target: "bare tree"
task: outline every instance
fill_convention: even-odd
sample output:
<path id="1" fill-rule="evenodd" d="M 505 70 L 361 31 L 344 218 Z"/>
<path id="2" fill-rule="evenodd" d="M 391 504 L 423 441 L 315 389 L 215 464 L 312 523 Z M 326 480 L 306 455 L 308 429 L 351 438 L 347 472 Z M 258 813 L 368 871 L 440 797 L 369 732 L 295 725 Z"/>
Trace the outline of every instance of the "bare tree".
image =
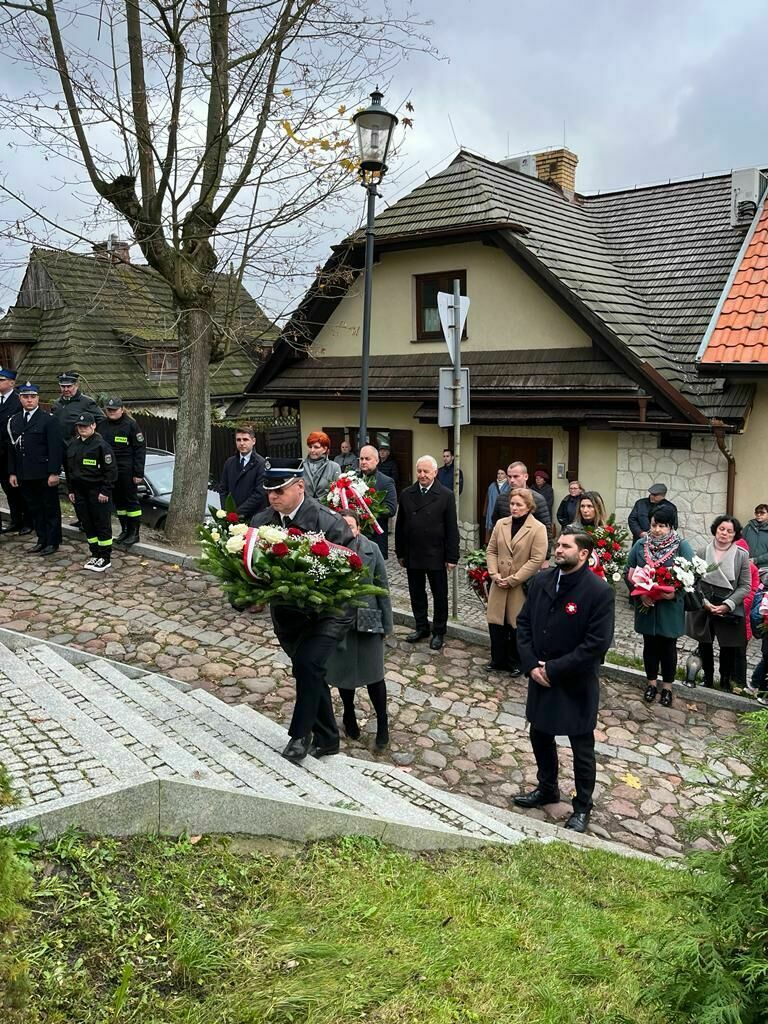
<path id="1" fill-rule="evenodd" d="M 176 474 L 167 532 L 176 541 L 191 540 L 206 490 L 210 445 L 209 363 L 224 353 L 230 337 L 216 269 L 237 261 L 236 279 L 255 266 L 261 274 L 289 272 L 293 248 L 305 232 L 317 231 L 317 218 L 351 186 L 355 170 L 348 106 L 361 100 L 371 82 L 386 77 L 407 50 L 429 48 L 409 14 L 395 15 L 385 0 L 107 0 L 83 4 L 77 0 L 0 0 L 0 36 L 6 57 L 35 74 L 33 87 L 0 98 L 0 125 L 13 129 L 15 144 L 42 148 L 57 161 L 73 164 L 72 192 L 93 205 L 94 225 L 110 209 L 123 217 L 148 264 L 169 284 L 176 304 L 179 338 L 179 395 Z M 6 179 L 0 190 L 21 204 L 25 233 L 43 216 L 40 204 Z"/>

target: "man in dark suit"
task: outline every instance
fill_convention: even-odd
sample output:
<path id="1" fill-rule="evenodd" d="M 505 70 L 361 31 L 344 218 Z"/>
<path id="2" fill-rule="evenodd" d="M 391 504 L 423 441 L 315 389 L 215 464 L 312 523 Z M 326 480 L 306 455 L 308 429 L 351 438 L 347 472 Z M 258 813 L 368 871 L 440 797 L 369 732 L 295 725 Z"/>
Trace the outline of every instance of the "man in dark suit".
<path id="1" fill-rule="evenodd" d="M 15 391 L 16 372 L 0 366 L 0 485 L 7 498 L 10 514 L 10 523 L 5 526 L 0 525 L 0 532 L 20 531 L 24 529 L 24 521 L 23 504 L 19 490 L 10 486 L 8 467 L 9 441 L 7 430 L 9 419 L 22 409 L 21 403 Z M 27 528 L 25 532 L 31 532 L 31 528 Z"/>
<path id="2" fill-rule="evenodd" d="M 255 451 L 255 431 L 250 425 L 236 428 L 235 435 L 235 442 L 238 454 L 231 457 L 225 462 L 219 487 L 219 491 L 222 509 L 228 496 L 234 501 L 238 515 L 246 521 L 267 507 L 267 498 L 264 486 L 265 459 Z"/>
<path id="3" fill-rule="evenodd" d="M 335 754 L 339 752 L 339 732 L 325 675 L 328 660 L 355 619 L 355 609 L 349 609 L 342 615 L 315 614 L 287 605 L 273 603 L 270 607 L 273 624 L 280 645 L 291 660 L 296 686 L 296 702 L 288 731 L 291 738 L 282 754 L 287 759 L 298 763 L 309 754 L 318 757 Z M 348 526 L 341 517 L 304 493 L 303 464 L 301 459 L 274 459 L 265 463 L 265 487 L 270 507 L 251 519 L 251 526 L 275 525 L 310 532 L 322 531 L 329 542 L 347 546 L 353 539 Z"/>
<path id="4" fill-rule="evenodd" d="M 383 444 L 378 448 L 379 460 L 379 470 L 385 475 L 394 481 L 396 492 L 399 492 L 400 485 L 399 470 L 397 463 L 391 454 L 391 450 L 388 445 Z"/>
<path id="5" fill-rule="evenodd" d="M 10 446 L 8 464 L 10 486 L 19 489 L 25 508 L 32 517 L 38 542 L 28 550 L 46 556 L 55 553 L 61 542 L 61 516 L 58 495 L 59 476 L 63 458 L 63 443 L 60 430 L 50 414 L 39 408 L 39 388 L 28 380 L 17 389 L 23 410 L 11 417 L 8 432 Z"/>
<path id="6" fill-rule="evenodd" d="M 515 797 L 514 804 L 528 809 L 559 801 L 556 735 L 567 735 L 572 749 L 576 795 L 573 801 L 573 810 L 564 827 L 583 833 L 589 823 L 596 772 L 594 738 L 599 702 L 599 669 L 614 637 L 614 596 L 610 586 L 590 571 L 588 561 L 594 547 L 592 536 L 576 527 L 566 527 L 556 542 L 553 568 L 540 572 L 531 579 L 527 598 L 517 621 L 517 641 L 522 670 L 529 677 L 526 716 L 530 724 L 530 738 L 538 769 L 538 787 Z"/>
<path id="7" fill-rule="evenodd" d="M 384 558 L 388 559 L 388 537 L 389 521 L 397 512 L 397 496 L 394 480 L 379 470 L 379 453 L 373 445 L 365 445 L 360 449 L 359 462 L 359 468 L 361 474 L 368 484 L 378 491 L 385 491 L 385 509 L 378 517 L 378 521 L 383 531 L 380 535 L 375 533 L 369 536 L 378 546 Z"/>
<path id="8" fill-rule="evenodd" d="M 415 620 L 415 631 L 406 637 L 406 641 L 413 643 L 430 636 L 426 587 L 427 580 L 433 596 L 433 615 L 430 648 L 437 651 L 442 647 L 447 626 L 448 608 L 447 570 L 452 570 L 459 560 L 459 536 L 454 493 L 437 482 L 437 462 L 432 456 L 422 456 L 416 464 L 417 483 L 405 488 L 400 494 L 400 509 L 396 523 L 395 538 L 396 554 L 400 565 L 406 567 L 411 605 Z"/>
<path id="9" fill-rule="evenodd" d="M 518 460 L 507 466 L 507 477 L 510 490 L 516 488 L 528 488 L 528 473 L 526 465 Z M 539 492 L 532 490 L 533 495 L 536 506 L 533 513 L 534 517 L 541 522 L 551 531 L 552 520 L 549 508 L 543 496 Z M 505 491 L 498 496 L 492 515 L 492 521 L 494 525 L 501 519 L 509 515 L 509 493 Z"/>

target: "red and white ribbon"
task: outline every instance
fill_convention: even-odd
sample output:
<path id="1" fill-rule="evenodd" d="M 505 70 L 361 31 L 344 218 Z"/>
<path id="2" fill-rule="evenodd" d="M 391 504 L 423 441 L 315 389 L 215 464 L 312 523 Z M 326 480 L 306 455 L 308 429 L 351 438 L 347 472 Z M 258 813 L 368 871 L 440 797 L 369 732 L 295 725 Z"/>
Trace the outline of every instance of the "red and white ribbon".
<path id="1" fill-rule="evenodd" d="M 253 552 L 259 541 L 258 528 L 253 527 L 249 527 L 245 535 L 245 542 L 242 554 L 243 562 L 246 571 L 251 578 L 255 579 L 259 578 L 252 568 L 252 560 Z"/>

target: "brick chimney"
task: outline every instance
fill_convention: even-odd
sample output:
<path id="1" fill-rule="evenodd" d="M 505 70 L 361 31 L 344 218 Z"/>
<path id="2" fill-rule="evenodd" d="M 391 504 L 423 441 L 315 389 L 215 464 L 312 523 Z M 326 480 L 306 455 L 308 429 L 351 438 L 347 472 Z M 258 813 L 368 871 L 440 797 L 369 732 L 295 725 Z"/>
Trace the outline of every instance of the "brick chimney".
<path id="1" fill-rule="evenodd" d="M 577 155 L 565 148 L 544 151 L 535 155 L 537 173 L 540 180 L 552 182 L 561 188 L 564 193 L 572 196 L 575 191 L 575 174 L 578 161 Z"/>
<path id="2" fill-rule="evenodd" d="M 130 264 L 130 243 L 126 241 L 122 241 L 118 239 L 117 235 L 111 234 L 108 241 L 95 243 L 92 248 L 94 253 L 97 258 L 108 259 L 115 264 L 123 263 Z"/>

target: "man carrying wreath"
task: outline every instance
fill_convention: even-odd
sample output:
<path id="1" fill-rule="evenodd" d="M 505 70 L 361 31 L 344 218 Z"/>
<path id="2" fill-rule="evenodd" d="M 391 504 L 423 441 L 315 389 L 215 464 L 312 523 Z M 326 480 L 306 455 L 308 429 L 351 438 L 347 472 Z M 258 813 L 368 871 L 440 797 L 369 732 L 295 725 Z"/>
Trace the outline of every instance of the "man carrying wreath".
<path id="1" fill-rule="evenodd" d="M 282 753 L 288 760 L 299 762 L 309 754 L 318 757 L 339 753 L 339 734 L 326 677 L 326 666 L 340 639 L 354 623 L 355 610 L 351 608 L 340 614 L 314 613 L 286 604 L 270 602 L 270 610 L 274 629 L 281 647 L 290 658 L 296 687 L 296 700 L 289 729 L 290 741 Z M 347 546 L 353 539 L 349 528 L 341 517 L 305 493 L 303 460 L 278 458 L 266 460 L 263 486 L 271 508 L 255 515 L 249 524 L 253 527 L 273 525 L 305 533 L 322 532 L 329 542 Z"/>

